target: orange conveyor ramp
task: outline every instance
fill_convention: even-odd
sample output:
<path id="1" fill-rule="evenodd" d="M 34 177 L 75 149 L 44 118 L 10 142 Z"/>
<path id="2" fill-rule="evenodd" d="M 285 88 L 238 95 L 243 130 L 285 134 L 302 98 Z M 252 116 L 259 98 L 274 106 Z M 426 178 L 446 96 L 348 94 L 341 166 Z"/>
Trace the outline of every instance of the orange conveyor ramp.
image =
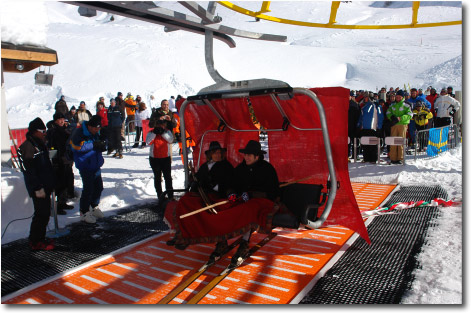
<path id="1" fill-rule="evenodd" d="M 170 237 L 169 232 L 149 239 L 115 255 L 106 256 L 45 282 L 39 283 L 14 293 L 4 304 L 152 304 L 157 303 L 205 263 L 214 248 L 214 244 L 201 244 L 189 246 L 185 251 L 177 250 L 164 244 Z M 277 235 L 211 290 L 199 303 L 204 304 L 280 304 L 298 303 L 314 285 L 317 280 L 330 268 L 351 243 L 357 238 L 351 230 L 341 226 L 330 226 L 312 230 L 290 230 L 278 228 L 274 229 Z M 397 185 L 383 185 L 363 183 L 351 183 L 354 193 L 361 211 L 375 208 L 380 205 Z M 185 303 L 208 283 L 230 263 L 230 257 L 228 256 L 212 267 L 169 303 L 173 304 Z M 252 244 L 261 240 L 265 235 L 254 233 L 251 239 Z"/>

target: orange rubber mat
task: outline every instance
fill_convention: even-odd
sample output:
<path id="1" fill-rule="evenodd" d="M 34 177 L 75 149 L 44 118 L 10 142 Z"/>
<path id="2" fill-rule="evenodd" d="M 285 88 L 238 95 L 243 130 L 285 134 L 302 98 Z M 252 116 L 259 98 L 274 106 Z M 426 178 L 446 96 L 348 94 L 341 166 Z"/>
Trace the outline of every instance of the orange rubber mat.
<path id="1" fill-rule="evenodd" d="M 5 304 L 150 304 L 158 302 L 205 263 L 214 248 L 214 244 L 201 244 L 189 246 L 185 251 L 177 250 L 164 244 L 170 237 L 170 233 L 163 233 L 114 256 L 104 257 L 87 266 L 70 271 L 51 281 L 26 288 L 6 297 Z M 225 278 L 201 300 L 199 304 L 279 304 L 298 303 L 307 293 L 315 283 L 346 249 L 344 246 L 354 233 L 343 226 L 331 226 L 312 230 L 289 230 L 278 228 L 274 229 L 277 235 Z M 373 209 L 380 205 L 396 186 L 352 183 L 353 190 L 358 201 L 360 210 Z M 169 303 L 174 304 L 186 302 L 207 284 L 230 263 L 230 257 L 228 256 L 212 267 Z M 259 241 L 266 236 L 254 232 L 251 238 L 251 245 Z"/>

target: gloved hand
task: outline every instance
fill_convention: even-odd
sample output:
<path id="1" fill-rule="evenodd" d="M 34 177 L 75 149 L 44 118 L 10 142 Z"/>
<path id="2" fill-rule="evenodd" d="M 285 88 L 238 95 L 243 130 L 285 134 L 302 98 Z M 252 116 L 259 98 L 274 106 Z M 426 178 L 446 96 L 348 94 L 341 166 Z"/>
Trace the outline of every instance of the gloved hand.
<path id="1" fill-rule="evenodd" d="M 453 107 L 452 109 L 449 113 L 450 116 L 453 116 L 456 112 L 456 111 Z"/>
<path id="2" fill-rule="evenodd" d="M 241 196 L 242 200 L 245 202 L 249 201 L 250 197 L 249 199 L 249 194 L 247 192 L 243 192 Z"/>
<path id="3" fill-rule="evenodd" d="M 156 127 L 153 129 L 153 133 L 157 135 L 160 135 L 164 133 L 164 129 L 161 127 Z"/>
<path id="4" fill-rule="evenodd" d="M 237 195 L 234 193 L 233 193 L 228 196 L 228 200 L 231 202 L 235 202 L 237 199 Z"/>
<path id="5" fill-rule="evenodd" d="M 393 126 L 399 122 L 399 121 L 398 117 L 394 116 L 392 116 L 390 120 L 391 120 L 391 126 Z"/>
<path id="6" fill-rule="evenodd" d="M 175 132 L 175 137 L 177 142 L 181 142 L 181 134 L 177 132 L 176 134 Z"/>
<path id="7" fill-rule="evenodd" d="M 44 188 L 40 188 L 42 189 L 35 191 L 35 194 L 37 198 L 45 198 L 46 196 L 46 194 Z"/>
<path id="8" fill-rule="evenodd" d="M 102 152 L 106 150 L 106 142 L 102 140 L 98 140 L 93 142 L 93 148 L 94 150 Z"/>

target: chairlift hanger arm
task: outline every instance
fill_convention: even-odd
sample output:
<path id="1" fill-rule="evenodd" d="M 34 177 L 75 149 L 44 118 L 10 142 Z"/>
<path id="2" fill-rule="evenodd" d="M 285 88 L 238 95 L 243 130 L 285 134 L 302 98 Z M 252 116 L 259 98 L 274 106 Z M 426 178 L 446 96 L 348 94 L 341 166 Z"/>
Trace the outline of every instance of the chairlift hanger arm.
<path id="1" fill-rule="evenodd" d="M 214 16 L 214 14 L 205 9 L 193 1 L 178 1 L 180 4 L 202 19 L 204 24 L 220 23 L 223 19 L 219 16 Z"/>
<path id="2" fill-rule="evenodd" d="M 200 34 L 205 34 L 205 30 L 213 31 L 217 39 L 220 39 L 231 47 L 235 47 L 235 43 L 228 35 L 249 39 L 265 40 L 269 41 L 286 42 L 288 37 L 278 35 L 258 33 L 247 31 L 237 29 L 222 25 L 206 24 L 205 20 L 178 12 L 156 6 L 152 1 L 142 1 L 138 2 L 128 1 L 75 1 L 64 1 L 64 3 L 85 7 L 128 17 L 162 25 L 168 27 L 172 30 L 176 28 Z"/>

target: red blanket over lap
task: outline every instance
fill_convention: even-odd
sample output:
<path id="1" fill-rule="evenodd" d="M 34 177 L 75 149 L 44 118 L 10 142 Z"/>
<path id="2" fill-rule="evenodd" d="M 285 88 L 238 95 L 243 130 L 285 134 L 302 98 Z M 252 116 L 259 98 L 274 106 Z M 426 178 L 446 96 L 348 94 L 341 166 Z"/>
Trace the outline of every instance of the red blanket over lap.
<path id="1" fill-rule="evenodd" d="M 272 226 L 272 219 L 279 206 L 272 201 L 262 198 L 252 199 L 245 203 L 241 202 L 229 203 L 216 207 L 218 214 L 213 214 L 205 211 L 180 219 L 181 215 L 191 212 L 204 207 L 201 198 L 197 193 L 189 192 L 182 197 L 179 201 L 172 201 L 166 206 L 165 217 L 170 224 L 172 229 L 176 231 L 175 236 L 177 244 L 191 244 L 216 242 L 229 239 L 245 233 L 250 230 L 257 230 L 263 233 L 270 233 Z M 226 199 L 212 199 L 213 202 L 218 202 Z"/>

